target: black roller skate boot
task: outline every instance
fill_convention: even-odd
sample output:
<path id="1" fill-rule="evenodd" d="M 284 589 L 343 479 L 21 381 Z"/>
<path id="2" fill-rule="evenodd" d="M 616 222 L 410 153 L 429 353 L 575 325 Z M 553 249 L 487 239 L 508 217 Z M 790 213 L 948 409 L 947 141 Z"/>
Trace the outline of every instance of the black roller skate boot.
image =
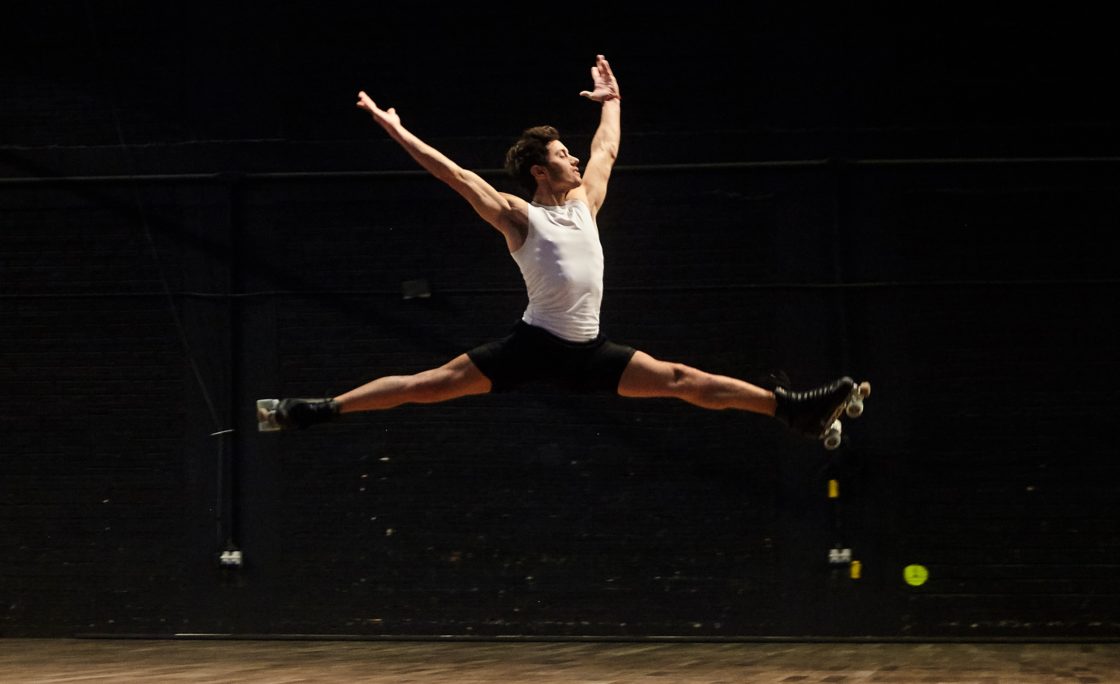
<path id="1" fill-rule="evenodd" d="M 784 387 L 777 387 L 774 392 L 777 403 L 775 417 L 793 431 L 812 439 L 821 439 L 842 411 L 852 395 L 855 384 L 853 379 L 845 376 L 824 386 L 805 391 L 791 391 Z"/>
<path id="2" fill-rule="evenodd" d="M 335 419 L 340 413 L 340 405 L 331 398 L 308 399 L 297 398 L 258 400 L 257 405 L 258 429 L 262 431 L 305 429 L 313 425 Z"/>

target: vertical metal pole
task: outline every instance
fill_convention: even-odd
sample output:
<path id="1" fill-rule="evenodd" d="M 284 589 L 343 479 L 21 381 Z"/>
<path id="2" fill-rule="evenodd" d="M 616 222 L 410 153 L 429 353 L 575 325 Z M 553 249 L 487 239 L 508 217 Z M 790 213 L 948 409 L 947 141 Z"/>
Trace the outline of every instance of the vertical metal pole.
<path id="1" fill-rule="evenodd" d="M 229 387 L 227 412 L 229 425 L 238 426 L 239 410 L 242 405 L 242 381 L 241 356 L 242 334 L 240 323 L 241 303 L 239 296 L 243 289 L 241 269 L 243 243 L 243 213 L 242 180 L 238 175 L 226 178 L 227 204 L 229 209 L 226 305 L 226 318 L 228 350 Z M 219 511 L 218 540 L 221 546 L 220 564 L 225 569 L 241 569 L 244 558 L 240 543 L 240 480 L 239 445 L 242 438 L 239 432 L 233 432 L 221 453 L 222 459 L 218 469 L 218 500 L 217 507 Z"/>

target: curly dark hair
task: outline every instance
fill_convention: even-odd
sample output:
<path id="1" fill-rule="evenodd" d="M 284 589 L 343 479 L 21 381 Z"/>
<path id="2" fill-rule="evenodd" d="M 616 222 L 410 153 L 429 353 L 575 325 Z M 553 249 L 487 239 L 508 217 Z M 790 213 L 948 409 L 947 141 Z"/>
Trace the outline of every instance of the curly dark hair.
<path id="1" fill-rule="evenodd" d="M 532 165 L 546 165 L 548 160 L 548 151 L 547 147 L 553 140 L 559 140 L 559 131 L 552 126 L 543 125 L 529 128 L 523 131 L 520 137 L 507 151 L 505 161 L 505 170 L 532 195 L 536 192 L 537 184 L 531 173 Z"/>

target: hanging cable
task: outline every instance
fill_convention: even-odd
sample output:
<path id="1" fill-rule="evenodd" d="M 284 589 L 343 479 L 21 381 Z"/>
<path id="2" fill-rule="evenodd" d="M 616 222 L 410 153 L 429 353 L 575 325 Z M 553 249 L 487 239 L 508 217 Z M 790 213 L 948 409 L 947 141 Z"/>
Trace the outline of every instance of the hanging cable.
<path id="1" fill-rule="evenodd" d="M 87 0 L 83 5 L 94 50 L 99 80 L 108 84 L 111 114 L 119 147 L 126 162 L 133 202 L 151 259 L 158 274 L 163 296 L 167 303 L 181 346 L 211 418 L 214 435 L 232 431 L 223 429 L 212 395 L 195 358 L 162 263 L 140 193 L 135 160 L 126 142 L 118 106 L 118 94 L 112 80 L 107 77 L 99 35 Z"/>

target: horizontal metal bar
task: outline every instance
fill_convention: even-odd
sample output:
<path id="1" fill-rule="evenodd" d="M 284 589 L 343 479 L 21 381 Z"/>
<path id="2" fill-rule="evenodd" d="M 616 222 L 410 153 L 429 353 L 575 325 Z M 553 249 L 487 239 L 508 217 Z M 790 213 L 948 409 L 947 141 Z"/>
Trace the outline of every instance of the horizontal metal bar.
<path id="1" fill-rule="evenodd" d="M 999 158 L 828 159 L 820 159 L 623 165 L 615 166 L 615 172 L 627 173 L 720 170 L 743 170 L 781 168 L 812 168 L 833 165 L 859 167 L 922 166 L 1047 165 L 1101 164 L 1107 165 L 1120 163 L 1120 157 L 1006 157 Z M 0 178 L 0 185 L 16 185 L 142 182 L 197 181 L 216 182 L 398 178 L 424 176 L 429 174 L 423 170 L 393 170 L 339 171 L 233 172 L 167 174 L 127 174 L 64 176 L 37 176 Z M 502 168 L 484 168 L 475 171 L 484 176 L 499 176 L 506 173 Z"/>

